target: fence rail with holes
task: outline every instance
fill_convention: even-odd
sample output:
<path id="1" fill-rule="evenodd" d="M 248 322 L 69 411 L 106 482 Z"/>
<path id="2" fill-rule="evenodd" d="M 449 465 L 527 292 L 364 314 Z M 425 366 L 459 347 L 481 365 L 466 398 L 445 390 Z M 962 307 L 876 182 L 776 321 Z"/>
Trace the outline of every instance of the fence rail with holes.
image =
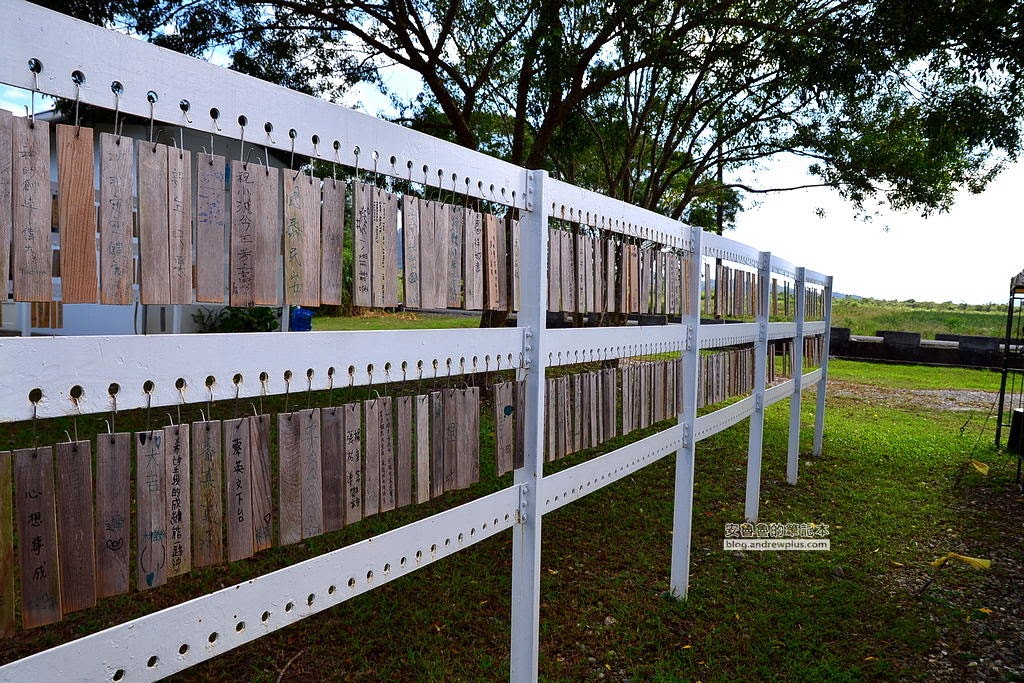
<path id="1" fill-rule="evenodd" d="M 544 515 L 670 454 L 677 456 L 670 591 L 683 598 L 688 590 L 695 452 L 699 441 L 746 419 L 749 423 L 745 518 L 758 517 L 764 409 L 790 400 L 787 480 L 797 483 L 803 389 L 816 388 L 813 451 L 822 448 L 832 278 L 720 236 L 392 124 L 55 14 L 21 0 L 8 0 L 0 34 L 0 83 L 97 107 L 111 117 L 109 129 L 0 113 L 0 293 L 53 323 L 64 304 L 178 306 L 199 302 L 252 306 L 337 304 L 346 292 L 359 307 L 475 310 L 512 315 L 517 326 L 453 330 L 0 338 L 0 421 L 22 440 L 0 454 L 0 633 L 16 639 L 112 596 L 187 580 L 192 569 L 231 562 L 465 489 L 477 496 L 469 502 L 317 557 L 4 664 L 0 680 L 94 679 L 151 681 L 193 666 L 501 533 L 513 534 L 510 678 L 534 681 L 538 675 L 541 526 Z M 57 418 L 71 425 L 66 442 L 40 446 L 34 428 Z M 131 114 L 149 122 L 138 140 L 123 134 L 118 118 Z M 482 465 L 495 467 L 497 490 L 479 485 Z M 118 420 L 129 410 L 140 411 L 131 431 L 117 431 Z M 107 421 L 107 428 L 78 434 L 86 416 Z M 209 136 L 209 148 L 187 147 L 184 134 Z"/>

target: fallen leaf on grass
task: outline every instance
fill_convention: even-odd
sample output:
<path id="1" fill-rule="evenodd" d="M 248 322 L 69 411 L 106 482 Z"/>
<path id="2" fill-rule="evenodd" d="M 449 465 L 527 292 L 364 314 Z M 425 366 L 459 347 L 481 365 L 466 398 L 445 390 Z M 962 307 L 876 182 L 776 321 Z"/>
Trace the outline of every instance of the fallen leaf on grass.
<path id="1" fill-rule="evenodd" d="M 949 560 L 954 559 L 961 561 L 977 569 L 986 570 L 991 567 L 991 560 L 976 558 L 965 556 L 952 552 L 950 552 L 930 563 L 933 568 L 939 568 L 946 564 Z"/>
<path id="2" fill-rule="evenodd" d="M 977 611 L 981 612 L 987 615 L 989 615 L 993 614 L 993 610 L 984 607 L 982 608 L 977 608 Z"/>

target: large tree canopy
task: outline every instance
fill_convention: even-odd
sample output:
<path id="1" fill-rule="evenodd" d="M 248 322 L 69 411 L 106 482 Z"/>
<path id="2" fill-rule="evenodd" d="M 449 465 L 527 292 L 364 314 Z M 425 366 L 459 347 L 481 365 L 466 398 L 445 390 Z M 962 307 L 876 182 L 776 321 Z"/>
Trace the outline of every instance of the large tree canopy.
<path id="1" fill-rule="evenodd" d="M 1024 3 L 1015 0 L 525 0 L 510 5 L 483 0 L 51 0 L 42 3 L 94 22 L 122 26 L 167 47 L 198 56 L 215 46 L 227 47 L 236 69 L 298 89 L 333 98 L 356 82 L 371 82 L 392 97 L 400 122 L 653 209 L 703 225 L 722 220 L 714 208 L 724 207 L 727 219 L 739 207 L 738 192 L 757 193 L 788 188 L 730 183 L 733 170 L 788 153 L 808 160 L 808 185 L 832 185 L 857 204 L 880 197 L 896 208 L 928 212 L 948 208 L 959 188 L 980 191 L 1021 148 Z M 377 68 L 388 65 L 402 66 L 422 78 L 423 92 L 408 102 L 389 90 Z"/>

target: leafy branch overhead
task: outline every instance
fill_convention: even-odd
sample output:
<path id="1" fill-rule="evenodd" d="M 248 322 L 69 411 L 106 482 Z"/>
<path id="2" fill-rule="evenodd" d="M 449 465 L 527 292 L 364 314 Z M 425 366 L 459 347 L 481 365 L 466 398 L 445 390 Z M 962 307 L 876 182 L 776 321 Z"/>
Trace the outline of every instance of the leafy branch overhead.
<path id="1" fill-rule="evenodd" d="M 542 167 L 566 179 L 705 226 L 728 220 L 740 209 L 739 194 L 792 189 L 729 181 L 737 170 L 786 153 L 804 158 L 812 175 L 804 185 L 833 186 L 858 205 L 877 197 L 897 208 L 928 212 L 947 209 L 960 187 L 978 193 L 1021 147 L 1024 5 L 1018 0 L 736 0 L 538 0 L 496 4 L 483 0 L 79 0 L 69 3 L 48 0 L 42 3 L 96 22 L 120 26 L 173 49 L 199 56 L 218 46 L 227 48 L 236 69 L 300 90 L 335 98 L 357 83 L 373 84 L 392 99 L 401 122 L 528 167 Z M 407 100 L 380 76 L 380 67 L 397 66 L 421 80 L 423 92 Z"/>

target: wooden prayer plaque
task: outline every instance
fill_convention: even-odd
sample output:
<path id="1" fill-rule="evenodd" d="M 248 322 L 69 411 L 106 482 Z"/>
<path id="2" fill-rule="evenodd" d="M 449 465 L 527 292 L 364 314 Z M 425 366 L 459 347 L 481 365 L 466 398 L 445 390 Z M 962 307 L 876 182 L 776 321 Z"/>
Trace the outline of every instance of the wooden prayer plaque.
<path id="1" fill-rule="evenodd" d="M 364 401 L 365 430 L 364 435 L 365 448 L 364 453 L 364 473 L 363 516 L 367 517 L 377 514 L 380 509 L 380 468 L 381 452 L 380 431 L 379 427 L 381 406 L 379 398 Z"/>
<path id="2" fill-rule="evenodd" d="M 300 430 L 299 443 L 301 462 L 301 500 L 302 538 L 308 538 L 323 534 L 323 508 L 322 497 L 323 489 L 322 474 L 320 409 L 310 409 L 293 413 L 298 421 Z"/>
<path id="3" fill-rule="evenodd" d="M 14 450 L 15 492 L 17 507 L 23 627 L 27 629 L 60 621 L 62 617 L 60 589 L 60 568 L 58 562 L 58 545 L 53 477 L 53 461 L 52 448 L 51 447 Z"/>
<path id="4" fill-rule="evenodd" d="M 134 280 L 134 270 L 132 254 L 132 146 L 129 140 L 107 133 L 100 133 L 100 199 L 99 218 L 100 240 L 100 303 L 127 305 L 133 302 L 132 287 Z"/>
<path id="5" fill-rule="evenodd" d="M 196 422 L 191 425 L 192 449 L 194 460 L 191 470 L 192 480 L 193 563 L 196 568 L 222 563 L 223 555 L 223 486 L 221 444 L 221 423 L 217 421 L 204 422 Z"/>
<path id="6" fill-rule="evenodd" d="M 573 235 L 567 231 L 562 230 L 559 235 L 560 239 L 561 261 L 560 267 L 561 279 L 560 289 L 562 297 L 562 312 L 576 312 L 576 290 L 575 277 L 576 271 L 575 256 L 573 246 Z"/>
<path id="7" fill-rule="evenodd" d="M 431 496 L 431 485 L 430 420 L 430 414 L 429 395 L 419 395 L 415 397 L 416 453 L 416 503 L 426 502 Z"/>
<path id="8" fill-rule="evenodd" d="M 402 396 L 395 399 L 396 407 L 396 416 L 395 503 L 398 508 L 412 504 L 412 437 L 413 396 Z"/>
<path id="9" fill-rule="evenodd" d="M 338 407 L 321 409 L 321 426 L 322 432 L 321 441 L 324 532 L 336 531 L 344 526 L 344 498 L 343 494 L 344 478 L 344 412 Z"/>
<path id="10" fill-rule="evenodd" d="M 513 403 L 513 382 L 504 382 L 494 385 L 493 390 L 493 397 L 495 432 L 495 455 L 497 476 L 502 476 L 512 470 L 512 465 L 514 442 L 514 429 L 515 407 Z"/>
<path id="11" fill-rule="evenodd" d="M 96 602 L 96 572 L 94 544 L 93 493 L 91 448 L 89 441 L 60 443 L 56 447 L 57 473 L 57 515 L 59 542 L 60 584 L 61 606 L 65 614 L 94 606 Z"/>
<path id="12" fill-rule="evenodd" d="M 333 179 L 323 181 L 323 200 L 321 218 L 320 289 L 321 303 L 325 305 L 341 305 L 342 299 L 343 267 L 346 183 Z"/>
<path id="13" fill-rule="evenodd" d="M 95 303 L 98 299 L 98 281 L 96 259 L 96 212 L 93 176 L 94 170 L 93 130 L 72 125 L 57 125 L 58 205 L 58 222 L 60 237 L 61 300 L 65 303 Z"/>
<path id="14" fill-rule="evenodd" d="M 225 288 L 225 242 L 226 224 L 225 191 L 225 157 L 208 154 L 197 154 L 196 233 L 196 288 L 195 297 L 197 302 L 223 303 Z"/>
<path id="15" fill-rule="evenodd" d="M 465 208 L 465 237 L 464 260 L 465 298 L 465 308 L 471 310 L 482 310 L 484 306 L 484 264 L 483 251 L 484 247 L 483 220 L 482 214 L 470 208 Z"/>
<path id="16" fill-rule="evenodd" d="M 377 428 L 379 435 L 379 447 L 380 457 L 379 461 L 380 481 L 380 511 L 385 512 L 395 509 L 395 473 L 392 404 L 392 399 L 386 396 L 378 399 L 379 407 Z"/>
<path id="17" fill-rule="evenodd" d="M 421 271 L 420 236 L 420 202 L 418 198 L 407 195 L 402 198 L 403 255 L 404 259 L 403 270 L 404 294 L 404 301 L 407 308 L 421 308 Z"/>
<path id="18" fill-rule="evenodd" d="M 52 274 L 52 250 L 51 233 L 52 211 L 50 180 L 49 130 L 47 122 L 32 123 L 31 119 L 15 117 L 13 121 L 12 134 L 13 159 L 12 164 L 13 192 L 13 291 L 15 301 L 53 301 Z M 40 618 L 46 619 L 59 614 L 59 606 L 56 612 L 39 612 Z"/>
<path id="19" fill-rule="evenodd" d="M 360 405 L 356 403 L 351 403 L 341 407 L 344 413 L 345 493 L 344 503 L 347 525 L 362 519 L 362 467 L 361 452 L 362 430 Z"/>
<path id="20" fill-rule="evenodd" d="M 371 274 L 372 224 L 372 187 L 366 183 L 356 182 L 354 186 L 353 245 L 352 305 L 367 307 L 373 305 Z"/>
<path id="21" fill-rule="evenodd" d="M 446 303 L 448 308 L 464 308 L 462 294 L 463 270 L 463 246 L 465 230 L 466 211 L 462 208 L 451 206 L 449 228 L 445 244 L 448 258 L 447 269 Z"/>
<path id="22" fill-rule="evenodd" d="M 431 497 L 435 498 L 445 493 L 445 461 L 444 457 L 445 435 L 445 413 L 442 392 L 438 391 L 429 394 L 430 402 L 430 431 Z"/>
<path id="23" fill-rule="evenodd" d="M 510 310 L 514 312 L 520 310 L 521 304 L 521 273 L 520 269 L 521 259 L 521 230 L 519 221 L 510 219 L 509 223 L 510 229 L 511 244 L 510 253 L 510 266 L 512 274 L 511 280 L 511 295 Z"/>
<path id="24" fill-rule="evenodd" d="M 433 248 L 430 253 L 433 257 L 434 265 L 433 274 L 434 272 L 432 299 L 434 308 L 443 309 L 447 307 L 448 272 L 449 258 L 447 246 L 451 229 L 453 206 L 439 202 L 433 202 L 434 215 L 433 234 Z M 427 253 L 421 250 L 421 254 L 425 255 Z"/>
<path id="25" fill-rule="evenodd" d="M 425 309 L 438 308 L 440 304 L 436 300 L 436 281 L 438 277 L 436 259 L 437 246 L 435 242 L 435 214 L 433 202 L 413 198 L 408 201 L 419 207 L 414 215 L 419 221 L 419 237 L 420 257 L 419 266 L 420 306 Z"/>
<path id="26" fill-rule="evenodd" d="M 397 195 L 387 192 L 379 188 L 373 188 L 371 193 L 372 203 L 371 219 L 372 223 L 371 270 L 371 280 L 373 287 L 372 302 L 375 307 L 397 307 Z"/>
<path id="27" fill-rule="evenodd" d="M 483 214 L 484 228 L 483 232 L 484 240 L 484 268 L 485 272 L 484 285 L 485 296 L 484 307 L 488 310 L 499 310 L 499 258 L 498 243 L 499 222 L 496 216 L 489 214 Z"/>
<path id="28" fill-rule="evenodd" d="M 576 304 L 575 311 L 581 313 L 587 312 L 586 302 L 587 296 L 587 280 L 586 275 L 589 269 L 586 262 L 586 256 L 585 251 L 586 241 L 585 236 L 577 233 L 573 237 L 574 281 L 576 288 L 575 298 Z"/>
<path id="29" fill-rule="evenodd" d="M 167 146 L 140 140 L 136 143 L 138 170 L 138 221 L 139 243 L 140 295 L 142 304 L 171 304 L 169 277 L 170 273 L 168 187 L 168 160 L 169 150 Z"/>
<path id="30" fill-rule="evenodd" d="M 479 388 L 474 387 L 457 391 L 456 399 L 458 403 L 457 418 L 457 455 L 456 482 L 457 488 L 467 488 L 479 480 L 479 452 L 477 447 L 479 435 L 478 430 L 474 432 L 475 414 L 479 408 L 478 402 Z M 475 391 L 477 402 L 473 401 Z"/>
<path id="31" fill-rule="evenodd" d="M 280 545 L 287 545 L 299 542 L 302 538 L 302 473 L 301 422 L 296 413 L 278 414 L 279 462 L 278 505 L 279 539 Z"/>
<path id="32" fill-rule="evenodd" d="M 270 456 L 270 415 L 260 415 L 250 418 L 250 443 L 252 508 L 254 551 L 260 551 L 273 546 L 272 523 L 272 474 Z"/>
<path id="33" fill-rule="evenodd" d="M 495 232 L 497 236 L 497 262 L 497 310 L 508 311 L 509 286 L 508 249 L 507 222 L 494 216 L 495 226 Z"/>
<path id="34" fill-rule="evenodd" d="M 321 213 L 321 179 L 301 173 L 297 176 L 290 172 L 284 175 L 284 281 L 285 303 L 297 305 L 315 307 L 320 305 Z"/>
<path id="35" fill-rule="evenodd" d="M 168 192 L 169 258 L 169 291 L 171 302 L 175 304 L 191 304 L 193 300 L 192 213 L 191 152 L 169 147 L 168 154 L 168 173 L 167 188 Z"/>
<path id="36" fill-rule="evenodd" d="M 167 491 L 164 435 L 162 430 L 134 434 L 136 445 L 136 505 L 137 527 L 136 565 L 137 569 L 137 590 L 146 590 L 166 583 L 169 556 L 167 518 Z"/>
<path id="37" fill-rule="evenodd" d="M 166 480 L 168 484 L 168 517 L 169 551 L 168 578 L 190 572 L 192 559 L 191 547 L 190 452 L 189 424 L 164 427 Z"/>
<path id="38" fill-rule="evenodd" d="M 458 474 L 459 468 L 458 456 L 459 434 L 459 410 L 461 406 L 457 390 L 446 388 L 443 392 L 443 428 L 444 432 L 443 451 L 443 468 L 444 488 L 445 492 L 461 488 Z"/>
<path id="39" fill-rule="evenodd" d="M 231 165 L 232 178 L 230 260 L 230 303 L 234 306 L 276 305 L 280 302 L 277 291 L 278 275 L 278 257 L 281 249 L 280 206 L 278 170 L 260 165 L 233 161 Z"/>
<path id="40" fill-rule="evenodd" d="M 235 561 L 252 556 L 254 547 L 253 534 L 251 453 L 250 418 L 240 418 L 231 420 L 226 420 L 222 422 L 226 505 L 227 545 L 228 561 Z"/>
<path id="41" fill-rule="evenodd" d="M 14 583 L 15 567 L 13 538 L 12 464 L 10 451 L 0 451 L 0 637 L 10 637 L 15 631 L 15 587 Z M 0 125 L 5 125 L 2 115 L 0 117 Z"/>
<path id="42" fill-rule="evenodd" d="M 561 247 L 560 231 L 554 228 L 548 228 L 548 310 L 554 312 L 561 311 Z"/>
<path id="43" fill-rule="evenodd" d="M 13 234 L 12 226 L 13 220 L 13 189 L 12 162 L 13 158 L 12 143 L 12 114 L 6 110 L 0 110 L 0 302 L 8 299 L 8 284 L 10 277 L 9 269 Z M 8 608 L 6 601 L 0 608 L 0 635 L 4 635 L 3 630 L 6 624 L 4 617 Z M 9 608 L 13 610 L 13 601 Z M 1 586 L 0 595 L 3 595 Z"/>

